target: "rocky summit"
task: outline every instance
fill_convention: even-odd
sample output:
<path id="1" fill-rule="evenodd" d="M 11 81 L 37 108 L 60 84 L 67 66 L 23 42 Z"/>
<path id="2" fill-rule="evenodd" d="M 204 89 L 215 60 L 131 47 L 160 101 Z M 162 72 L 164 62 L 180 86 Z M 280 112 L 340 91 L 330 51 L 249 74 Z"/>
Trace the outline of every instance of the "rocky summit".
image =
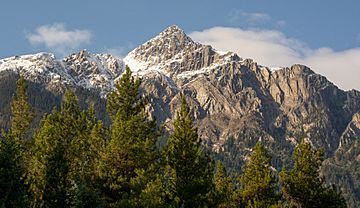
<path id="1" fill-rule="evenodd" d="M 108 54 L 92 54 L 85 50 L 70 55 L 61 60 L 56 59 L 54 55 L 46 53 L 12 57 L 0 60 L 0 80 L 1 106 L 5 106 L 1 111 L 0 124 L 6 127 L 9 111 L 9 100 L 14 89 L 13 78 L 21 74 L 31 83 L 29 87 L 37 90 L 30 90 L 30 101 L 39 114 L 50 110 L 50 104 L 56 104 L 66 88 L 74 88 L 85 106 L 95 101 L 99 116 L 103 115 L 106 96 L 114 87 L 114 83 L 121 75 L 127 64 L 135 76 L 142 78 L 142 92 L 150 98 L 149 111 L 159 124 L 164 124 L 168 131 L 173 130 L 170 122 L 179 106 L 181 92 L 185 95 L 190 103 L 199 133 L 206 148 L 213 152 L 214 157 L 219 158 L 235 172 L 247 158 L 256 142 L 260 140 L 267 145 L 273 155 L 275 168 L 279 170 L 283 165 L 292 166 L 288 162 L 294 147 L 302 139 L 308 140 L 313 146 L 324 149 L 326 159 L 323 166 L 323 174 L 333 183 L 340 184 L 347 199 L 355 207 L 359 205 L 360 199 L 359 153 L 360 123 L 360 91 L 343 91 L 322 76 L 305 66 L 297 64 L 292 66 L 275 69 L 259 65 L 253 60 L 240 57 L 235 53 L 218 51 L 210 46 L 194 42 L 183 30 L 176 26 L 171 26 L 152 39 L 134 49 L 124 59 Z M 39 97 L 43 98 L 40 105 Z"/>

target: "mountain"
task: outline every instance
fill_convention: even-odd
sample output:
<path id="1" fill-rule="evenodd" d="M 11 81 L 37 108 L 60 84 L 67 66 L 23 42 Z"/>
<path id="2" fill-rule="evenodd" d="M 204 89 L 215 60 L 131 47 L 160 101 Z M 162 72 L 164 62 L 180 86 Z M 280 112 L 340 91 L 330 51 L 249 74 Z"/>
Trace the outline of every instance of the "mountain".
<path id="1" fill-rule="evenodd" d="M 102 96 L 112 90 L 114 79 L 120 75 L 124 67 L 122 66 L 123 62 L 120 60 L 109 54 L 89 54 L 86 50 L 82 50 L 77 54 L 73 54 L 61 60 L 57 60 L 53 54 L 47 53 L 40 53 L 32 55 L 16 56 L 0 60 L 0 72 L 14 72 L 22 74 L 27 79 L 37 83 L 44 84 L 48 90 L 56 92 L 62 92 L 68 87 L 81 87 L 89 89 L 95 89 L 99 90 Z"/>
<path id="2" fill-rule="evenodd" d="M 273 69 L 257 64 L 254 60 L 241 58 L 235 53 L 218 51 L 208 45 L 196 43 L 177 26 L 171 26 L 152 39 L 134 49 L 123 59 L 107 54 L 92 54 L 84 50 L 68 56 L 61 60 L 56 59 L 54 55 L 46 53 L 12 57 L 0 60 L 0 92 L 1 98 L 0 125 L 4 126 L 8 125 L 9 111 L 9 101 L 14 90 L 14 81 L 20 73 L 29 81 L 30 101 L 40 118 L 42 113 L 50 111 L 52 105 L 58 105 L 65 88 L 74 88 L 83 106 L 95 104 L 98 116 L 106 120 L 105 113 L 106 95 L 113 89 L 114 83 L 121 75 L 126 64 L 130 67 L 135 76 L 142 77 L 142 92 L 149 96 L 151 116 L 156 117 L 158 124 L 164 124 L 169 132 L 172 128 L 171 121 L 180 102 L 180 93 L 185 94 L 193 110 L 192 114 L 196 121 L 204 146 L 213 152 L 214 157 L 221 159 L 235 173 L 249 156 L 256 142 L 260 140 L 267 145 L 274 157 L 275 168 L 280 169 L 283 165 L 290 166 L 289 160 L 294 146 L 302 139 L 308 140 L 313 146 L 324 149 L 326 157 L 323 168 L 323 174 L 333 183 L 340 184 L 351 206 L 359 206 L 360 198 L 360 181 L 358 157 L 360 152 L 359 140 L 360 136 L 359 120 L 360 110 L 360 91 L 343 91 L 325 78 L 305 66 L 297 64 L 287 67 Z"/>

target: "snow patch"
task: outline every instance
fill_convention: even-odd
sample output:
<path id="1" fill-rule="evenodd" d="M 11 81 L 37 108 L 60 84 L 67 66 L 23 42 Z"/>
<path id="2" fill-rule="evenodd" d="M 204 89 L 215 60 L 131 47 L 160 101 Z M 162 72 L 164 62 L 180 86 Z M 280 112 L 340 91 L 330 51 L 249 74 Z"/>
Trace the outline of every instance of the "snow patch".
<path id="1" fill-rule="evenodd" d="M 272 71 L 276 71 L 284 69 L 284 67 L 270 67 L 271 72 Z"/>

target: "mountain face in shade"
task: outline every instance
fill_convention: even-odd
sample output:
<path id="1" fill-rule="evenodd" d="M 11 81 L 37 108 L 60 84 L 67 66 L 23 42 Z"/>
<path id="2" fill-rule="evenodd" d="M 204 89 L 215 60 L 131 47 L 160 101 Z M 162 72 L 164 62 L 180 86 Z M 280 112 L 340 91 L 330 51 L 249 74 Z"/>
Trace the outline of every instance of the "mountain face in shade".
<path id="1" fill-rule="evenodd" d="M 177 26 L 171 26 L 152 39 L 134 49 L 123 59 L 107 54 L 92 54 L 84 50 L 60 60 L 56 59 L 54 55 L 46 53 L 12 57 L 0 60 L 0 95 L 3 99 L 1 103 L 0 125 L 7 126 L 9 101 L 14 88 L 13 80 L 21 73 L 30 83 L 30 101 L 39 114 L 50 110 L 52 105 L 58 105 L 62 94 L 67 87 L 75 89 L 84 107 L 95 102 L 99 117 L 104 117 L 106 96 L 114 88 L 114 83 L 121 75 L 127 64 L 136 76 L 143 78 L 142 92 L 150 97 L 149 111 L 159 124 L 163 123 L 168 131 L 172 130 L 171 120 L 175 115 L 180 103 L 180 93 L 185 94 L 193 110 L 192 113 L 205 147 L 212 151 L 214 156 L 222 160 L 233 172 L 237 171 L 247 158 L 256 142 L 260 140 L 272 151 L 275 168 L 279 169 L 284 165 L 289 165 L 292 150 L 301 139 L 309 140 L 313 146 L 324 149 L 327 159 L 324 163 L 323 172 L 333 183 L 341 184 L 348 201 L 355 207 L 359 205 L 360 198 L 359 189 L 360 177 L 357 171 L 360 166 L 359 160 L 360 148 L 359 142 L 360 136 L 360 91 L 343 91 L 325 78 L 303 65 L 295 65 L 274 70 L 257 64 L 254 60 L 241 58 L 235 53 L 218 51 L 210 46 L 196 43 Z"/>

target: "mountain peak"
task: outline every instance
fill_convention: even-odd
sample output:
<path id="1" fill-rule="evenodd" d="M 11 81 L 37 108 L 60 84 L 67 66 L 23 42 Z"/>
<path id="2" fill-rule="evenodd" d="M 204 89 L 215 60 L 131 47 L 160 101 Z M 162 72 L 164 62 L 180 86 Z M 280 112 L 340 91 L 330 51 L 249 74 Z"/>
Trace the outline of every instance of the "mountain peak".
<path id="1" fill-rule="evenodd" d="M 186 34 L 183 30 L 176 25 L 172 25 L 161 32 L 156 36 L 144 44 L 142 45 L 164 45 L 164 47 L 171 47 L 174 51 L 178 52 L 183 49 L 187 47 L 192 45 L 196 45 L 196 43 L 188 36 Z"/>
<path id="2" fill-rule="evenodd" d="M 166 34 L 173 33 L 184 33 L 184 32 L 181 28 L 174 24 L 175 25 L 172 25 L 166 28 L 162 33 L 168 33 Z"/>
<path id="3" fill-rule="evenodd" d="M 172 25 L 160 33 L 156 36 L 145 43 L 136 48 L 127 55 L 124 60 L 133 70 L 139 70 L 146 69 L 152 66 L 172 60 L 182 58 L 184 53 L 190 52 L 202 47 L 202 45 L 193 41 L 190 37 L 186 35 L 184 31 L 176 25 Z"/>
<path id="4" fill-rule="evenodd" d="M 133 50 L 123 60 L 125 64 L 129 66 L 132 70 L 141 74 L 155 71 L 161 72 L 169 76 L 178 75 L 184 72 L 188 72 L 185 77 L 189 75 L 200 74 L 204 73 L 204 69 L 208 67 L 214 67 L 234 61 L 239 61 L 240 59 L 237 55 L 231 52 L 226 52 L 226 53 L 217 51 L 209 45 L 203 45 L 194 41 L 180 28 L 176 25 L 172 25 L 164 30 L 156 36 Z"/>
<path id="5" fill-rule="evenodd" d="M 189 37 L 186 34 L 181 28 L 176 25 L 172 25 L 168 27 L 161 32 L 154 38 L 151 40 L 156 39 L 162 39 L 166 38 L 171 39 L 183 39 L 188 41 L 192 43 L 194 43 L 194 41 Z"/>

